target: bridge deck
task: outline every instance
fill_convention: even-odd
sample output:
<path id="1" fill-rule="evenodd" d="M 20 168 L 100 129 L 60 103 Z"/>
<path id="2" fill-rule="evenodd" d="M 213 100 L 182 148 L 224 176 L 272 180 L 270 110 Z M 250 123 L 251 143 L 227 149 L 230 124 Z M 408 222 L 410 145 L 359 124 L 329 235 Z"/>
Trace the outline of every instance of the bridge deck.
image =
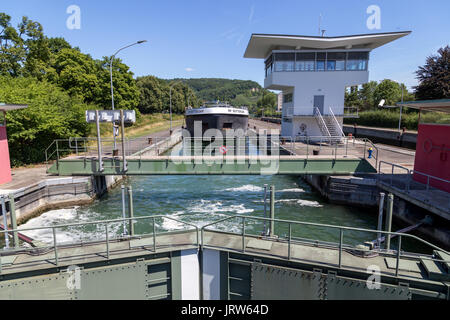
<path id="1" fill-rule="evenodd" d="M 295 156 L 201 156 L 197 157 L 185 156 L 134 156 L 126 157 L 127 165 L 127 170 L 125 171 L 122 157 L 113 157 L 103 158 L 103 171 L 99 171 L 98 157 L 70 157 L 59 160 L 50 167 L 47 172 L 60 175 L 141 175 L 164 174 L 333 174 L 376 173 L 376 169 L 365 159 L 352 155 L 318 155 L 314 156 L 306 155 L 297 155 Z"/>

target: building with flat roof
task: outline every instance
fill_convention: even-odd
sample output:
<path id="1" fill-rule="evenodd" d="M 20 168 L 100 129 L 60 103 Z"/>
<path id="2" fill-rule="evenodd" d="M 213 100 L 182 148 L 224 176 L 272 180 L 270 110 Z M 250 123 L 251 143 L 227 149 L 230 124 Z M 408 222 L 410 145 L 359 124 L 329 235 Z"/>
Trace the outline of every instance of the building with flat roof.
<path id="1" fill-rule="evenodd" d="M 345 91 L 347 87 L 360 85 L 368 82 L 369 76 L 368 66 L 370 52 L 374 49 L 407 35 L 411 31 L 330 37 L 266 34 L 252 34 L 243 57 L 248 58 L 264 59 L 265 65 L 265 76 L 264 85 L 266 89 L 281 90 L 283 95 L 282 122 L 281 135 L 290 137 L 295 136 L 329 136 L 334 137 L 343 135 L 342 127 L 343 117 L 347 116 L 344 110 Z"/>

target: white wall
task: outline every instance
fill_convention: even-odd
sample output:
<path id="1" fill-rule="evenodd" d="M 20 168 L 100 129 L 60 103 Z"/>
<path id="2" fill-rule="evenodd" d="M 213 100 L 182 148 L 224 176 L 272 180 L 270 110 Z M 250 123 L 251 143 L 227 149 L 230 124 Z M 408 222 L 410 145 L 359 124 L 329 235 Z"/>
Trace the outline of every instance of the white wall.
<path id="1" fill-rule="evenodd" d="M 215 250 L 205 249 L 203 251 L 203 288 L 203 299 L 208 300 L 220 300 L 220 252 Z"/>
<path id="2" fill-rule="evenodd" d="M 274 72 L 265 79 L 265 87 L 269 89 L 280 89 L 285 87 L 287 92 L 291 91 L 290 87 L 294 87 L 294 97 L 293 102 L 295 114 L 308 115 L 313 115 L 313 105 L 314 95 L 325 95 L 324 106 L 324 114 L 329 114 L 329 107 L 332 107 L 335 114 L 343 114 L 343 110 L 346 87 L 358 85 L 368 82 L 369 75 L 368 71 L 315 71 L 313 72 Z"/>
<path id="3" fill-rule="evenodd" d="M 181 251 L 181 300 L 200 300 L 199 264 L 197 249 L 190 249 Z"/>
<path id="4" fill-rule="evenodd" d="M 302 123 L 306 124 L 306 130 L 307 136 L 311 137 L 314 136 L 321 136 L 323 135 L 320 130 L 320 129 L 317 124 L 317 120 L 315 118 L 309 117 L 302 118 L 300 117 L 294 117 L 292 124 L 292 128 L 293 136 L 295 136 L 299 135 L 300 129 L 300 127 Z"/>

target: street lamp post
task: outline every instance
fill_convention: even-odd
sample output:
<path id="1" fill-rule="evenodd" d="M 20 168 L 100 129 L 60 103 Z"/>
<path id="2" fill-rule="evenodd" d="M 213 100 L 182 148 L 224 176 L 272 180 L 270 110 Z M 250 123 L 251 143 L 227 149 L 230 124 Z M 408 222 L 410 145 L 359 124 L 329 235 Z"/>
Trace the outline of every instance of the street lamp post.
<path id="1" fill-rule="evenodd" d="M 170 95 L 170 130 L 169 132 L 171 136 L 172 133 L 172 107 L 171 92 L 174 85 L 178 83 L 181 83 L 181 81 L 176 81 L 170 85 L 170 91 L 169 89 Z"/>
<path id="2" fill-rule="evenodd" d="M 110 78 L 111 92 L 112 110 L 115 110 L 114 101 L 114 93 L 113 84 L 112 71 L 112 67 L 113 61 L 116 55 L 121 51 L 125 49 L 135 45 L 140 44 L 147 42 L 147 40 L 141 40 L 134 43 L 121 48 L 118 50 L 111 56 L 110 61 Z M 116 125 L 114 121 L 113 123 L 113 135 L 114 139 L 113 154 L 114 156 L 114 153 L 117 153 L 116 140 Z"/>

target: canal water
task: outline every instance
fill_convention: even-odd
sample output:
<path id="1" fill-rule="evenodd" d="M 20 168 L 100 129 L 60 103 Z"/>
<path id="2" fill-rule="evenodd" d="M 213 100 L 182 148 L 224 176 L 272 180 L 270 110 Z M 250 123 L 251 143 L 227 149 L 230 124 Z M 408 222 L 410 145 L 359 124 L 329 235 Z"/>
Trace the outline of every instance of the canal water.
<path id="1" fill-rule="evenodd" d="M 217 176 L 203 175 L 201 176 L 142 176 L 129 178 L 124 184 L 133 186 L 134 212 L 135 216 L 165 215 L 201 226 L 232 215 L 240 215 L 248 217 L 246 224 L 246 232 L 257 234 L 263 233 L 264 225 L 262 221 L 252 221 L 249 217 L 264 217 L 264 184 L 274 185 L 276 190 L 275 217 L 280 219 L 365 228 L 372 229 L 376 228 L 376 215 L 365 210 L 327 203 L 297 176 Z M 117 187 L 91 205 L 49 211 L 19 227 L 24 228 L 111 219 L 122 218 L 121 188 Z M 92 225 L 88 226 L 58 229 L 57 237 L 60 242 L 75 240 L 92 240 L 104 234 L 104 227 Z M 338 241 L 339 232 L 333 229 L 292 225 L 292 236 L 329 241 Z M 345 243 L 357 244 L 375 237 L 363 232 L 350 232 L 345 232 Z M 169 219 L 158 219 L 156 224 L 159 231 L 184 229 L 183 224 Z M 211 227 L 227 231 L 240 232 L 242 219 L 234 219 Z M 23 232 L 29 236 L 45 242 L 51 242 L 53 233 L 49 230 Z M 138 220 L 135 224 L 136 233 L 152 233 L 151 221 Z M 285 236 L 288 232 L 287 224 L 276 223 L 275 228 L 276 235 Z M 118 223 L 111 226 L 111 234 L 120 235 L 123 231 L 122 224 Z M 267 202 L 267 217 L 269 214 L 269 192 Z"/>

